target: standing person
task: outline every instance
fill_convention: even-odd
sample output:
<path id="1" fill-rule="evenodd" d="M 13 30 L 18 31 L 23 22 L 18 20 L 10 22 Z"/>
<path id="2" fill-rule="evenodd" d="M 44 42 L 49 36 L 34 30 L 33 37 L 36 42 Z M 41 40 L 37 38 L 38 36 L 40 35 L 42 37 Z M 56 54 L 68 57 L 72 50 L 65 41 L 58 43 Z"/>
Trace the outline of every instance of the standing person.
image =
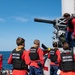
<path id="1" fill-rule="evenodd" d="M 72 48 L 73 46 L 74 44 L 75 46 L 74 42 L 75 43 L 73 40 L 75 39 L 75 16 L 73 14 L 70 18 L 70 14 L 69 13 L 65 13 L 64 16 L 64 18 L 68 20 L 67 23 L 67 31 L 66 36 L 66 40 Z"/>
<path id="2" fill-rule="evenodd" d="M 70 50 L 70 47 L 68 43 L 66 41 L 63 45 L 63 50 L 64 50 L 60 55 L 60 59 L 59 57 L 58 61 L 60 65 L 60 71 L 61 69 L 60 74 L 61 75 L 75 75 L 75 56 L 73 52 L 73 51 Z"/>
<path id="3" fill-rule="evenodd" d="M 44 61 L 42 48 L 41 50 L 40 45 L 40 41 L 37 39 L 34 40 L 34 45 L 30 48 L 29 52 L 29 56 L 31 61 L 30 66 L 30 75 L 43 75 L 43 67 Z"/>
<path id="4" fill-rule="evenodd" d="M 50 75 L 57 75 L 57 72 L 59 68 L 58 60 L 60 56 L 59 57 L 60 52 L 58 48 L 58 46 L 57 42 L 53 42 L 53 49 L 50 49 L 50 53 L 48 54 L 48 58 L 51 60 L 50 65 Z"/>
<path id="5" fill-rule="evenodd" d="M 25 47 L 25 39 L 24 39 L 20 37 L 19 36 L 16 40 L 17 48 L 14 49 L 10 55 L 8 60 L 8 64 L 12 64 L 13 68 L 13 70 L 12 75 L 27 75 L 28 73 L 28 65 L 26 65 L 30 63 L 28 59 L 27 52 L 24 47 Z"/>

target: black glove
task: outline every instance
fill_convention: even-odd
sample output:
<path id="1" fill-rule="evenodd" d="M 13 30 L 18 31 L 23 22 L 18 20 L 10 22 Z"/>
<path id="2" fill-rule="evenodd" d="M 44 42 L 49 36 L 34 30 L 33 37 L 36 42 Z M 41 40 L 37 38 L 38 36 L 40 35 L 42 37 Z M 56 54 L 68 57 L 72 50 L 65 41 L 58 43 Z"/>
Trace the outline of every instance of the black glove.
<path id="1" fill-rule="evenodd" d="M 38 66 L 41 67 L 42 67 L 42 65 L 39 61 L 38 63 Z"/>

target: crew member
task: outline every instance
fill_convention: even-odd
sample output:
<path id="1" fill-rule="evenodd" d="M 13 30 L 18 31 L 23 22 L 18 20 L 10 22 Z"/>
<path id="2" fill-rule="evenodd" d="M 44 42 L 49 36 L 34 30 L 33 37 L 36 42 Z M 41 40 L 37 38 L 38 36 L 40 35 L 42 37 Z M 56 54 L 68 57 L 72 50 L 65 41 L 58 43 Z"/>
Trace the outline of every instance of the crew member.
<path id="1" fill-rule="evenodd" d="M 29 52 L 29 56 L 31 61 L 30 66 L 30 75 L 43 75 L 43 67 L 44 61 L 42 48 L 41 50 L 40 45 L 40 41 L 37 39 L 34 40 L 34 45 L 30 48 Z"/>
<path id="2" fill-rule="evenodd" d="M 57 75 L 57 72 L 59 68 L 58 60 L 59 58 L 60 51 L 59 51 L 57 42 L 53 42 L 53 49 L 50 49 L 50 54 L 49 52 L 48 58 L 51 60 L 50 65 L 50 75 Z"/>
<path id="3" fill-rule="evenodd" d="M 9 59 L 8 60 L 8 64 L 12 64 L 13 68 L 13 72 L 12 75 L 27 75 L 28 73 L 28 64 L 31 62 L 29 62 L 27 54 L 28 54 L 26 50 L 24 49 L 25 45 L 25 40 L 23 38 L 19 37 L 18 37 L 16 41 L 17 46 L 18 47 L 14 49 L 10 55 Z"/>
<path id="4" fill-rule="evenodd" d="M 64 16 L 64 18 L 68 20 L 67 23 L 67 29 L 66 40 L 72 48 L 75 44 L 74 45 L 75 42 L 73 41 L 75 38 L 75 16 L 73 14 L 70 18 L 70 14 L 69 13 L 65 13 Z"/>
<path id="5" fill-rule="evenodd" d="M 60 75 L 75 75 L 75 66 L 74 68 L 75 64 L 75 56 L 71 50 L 70 51 L 70 47 L 68 43 L 66 41 L 63 45 L 63 49 L 64 51 L 60 54 L 60 58 L 58 59 L 58 63 L 59 61 L 61 72 L 60 70 Z"/>

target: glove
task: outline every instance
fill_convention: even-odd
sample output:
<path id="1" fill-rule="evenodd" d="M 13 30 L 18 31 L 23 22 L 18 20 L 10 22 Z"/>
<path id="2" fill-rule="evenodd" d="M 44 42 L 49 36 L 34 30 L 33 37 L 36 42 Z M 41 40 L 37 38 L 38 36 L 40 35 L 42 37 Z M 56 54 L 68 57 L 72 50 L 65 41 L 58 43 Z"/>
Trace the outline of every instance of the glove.
<path id="1" fill-rule="evenodd" d="M 48 51 L 50 51 L 50 48 L 48 48 Z"/>
<path id="2" fill-rule="evenodd" d="M 38 66 L 41 67 L 42 67 L 42 65 L 39 61 L 38 63 Z"/>

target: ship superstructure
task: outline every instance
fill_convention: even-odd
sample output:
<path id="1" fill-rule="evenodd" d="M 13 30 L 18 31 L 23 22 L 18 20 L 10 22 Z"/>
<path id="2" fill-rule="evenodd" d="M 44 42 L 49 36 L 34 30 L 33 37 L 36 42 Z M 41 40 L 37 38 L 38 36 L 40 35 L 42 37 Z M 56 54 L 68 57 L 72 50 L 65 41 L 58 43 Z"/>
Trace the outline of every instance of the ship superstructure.
<path id="1" fill-rule="evenodd" d="M 61 0 L 61 12 L 63 16 L 64 13 L 75 14 L 75 0 Z"/>

